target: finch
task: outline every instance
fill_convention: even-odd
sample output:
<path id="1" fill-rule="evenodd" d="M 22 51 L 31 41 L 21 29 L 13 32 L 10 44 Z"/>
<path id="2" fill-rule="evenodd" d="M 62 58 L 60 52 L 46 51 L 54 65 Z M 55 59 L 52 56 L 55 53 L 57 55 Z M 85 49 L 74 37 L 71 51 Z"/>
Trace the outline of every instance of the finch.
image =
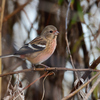
<path id="1" fill-rule="evenodd" d="M 57 35 L 60 33 L 58 32 L 56 27 L 52 25 L 47 25 L 49 26 L 46 26 L 43 30 L 41 34 L 41 36 L 39 36 L 34 39 L 30 42 L 21 47 L 18 51 L 13 54 L 9 55 L 4 55 L 0 56 L 0 58 L 13 57 L 13 56 L 23 58 L 21 59 L 26 59 L 30 61 L 31 63 L 36 64 L 40 64 L 46 60 L 52 55 L 55 50 L 57 43 L 56 44 Z"/>

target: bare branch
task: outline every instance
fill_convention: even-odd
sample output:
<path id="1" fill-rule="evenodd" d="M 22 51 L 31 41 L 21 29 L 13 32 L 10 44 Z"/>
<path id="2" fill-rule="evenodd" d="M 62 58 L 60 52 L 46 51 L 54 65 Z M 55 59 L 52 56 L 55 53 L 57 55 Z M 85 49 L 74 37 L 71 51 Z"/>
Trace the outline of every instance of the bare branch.
<path id="1" fill-rule="evenodd" d="M 32 28 L 37 31 L 33 26 L 33 24 L 30 20 L 26 11 L 23 9 L 22 11 L 24 12 L 28 20 L 31 25 L 31 29 Z"/>
<path id="2" fill-rule="evenodd" d="M 84 100 L 88 100 L 89 97 L 96 87 L 99 83 L 100 81 L 100 75 L 97 80 L 95 82 L 90 90 L 85 97 Z"/>
<path id="3" fill-rule="evenodd" d="M 67 34 L 67 30 L 68 26 L 67 28 L 69 21 L 69 14 L 70 8 L 71 0 L 70 1 L 68 7 L 68 9 L 66 15 L 66 31 L 65 36 L 66 44 L 68 49 L 68 53 L 69 53 L 72 65 L 73 68 L 75 69 L 75 68 L 71 54 L 68 41 Z M 76 79 L 78 79 L 78 73 L 76 71 L 75 74 Z"/>
<path id="4" fill-rule="evenodd" d="M 4 18 L 3 22 L 7 21 L 7 20 L 16 14 L 21 10 L 28 4 L 33 0 L 28 0 L 26 3 L 20 6 L 10 14 L 5 17 Z"/>
<path id="5" fill-rule="evenodd" d="M 67 37 L 67 33 L 66 31 L 65 36 L 66 42 L 68 50 L 70 57 L 73 68 L 75 69 L 75 68 L 71 54 L 69 47 L 69 45 Z M 76 71 L 75 73 L 76 79 L 78 79 L 78 75 Z"/>
<path id="6" fill-rule="evenodd" d="M 2 52 L 2 45 L 1 47 L 2 42 L 1 44 L 1 39 L 2 35 L 1 37 L 2 33 L 2 27 L 4 14 L 5 4 L 6 1 L 4 0 L 2 0 L 2 4 L 0 17 L 0 56 Z M 1 83 L 2 83 L 1 80 L 2 81 L 0 77 L 0 98 L 1 100 L 1 86 L 2 88 Z M 0 60 L 0 75 L 2 71 L 2 69 L 1 58 Z"/>
<path id="7" fill-rule="evenodd" d="M 56 71 L 54 72 L 59 71 L 76 71 L 74 72 L 82 71 L 86 71 L 91 72 L 91 71 L 95 72 L 99 72 L 100 70 L 91 69 L 87 68 L 89 69 L 75 69 L 67 68 L 63 67 L 65 68 L 59 67 L 60 68 L 54 67 L 49 68 L 51 67 L 47 68 L 37 68 L 29 69 L 25 69 L 13 72 L 5 73 L 6 74 L 1 74 L 0 77 L 1 77 L 14 74 L 22 73 L 32 71 Z"/>
<path id="8" fill-rule="evenodd" d="M 23 93 L 21 92 L 26 89 L 32 85 L 39 80 L 44 77 L 49 73 L 47 72 L 44 73 L 44 74 L 35 80 L 27 86 L 22 89 L 19 93 Z M 11 99 L 12 100 L 14 99 L 14 95 Z M 16 97 L 18 97 L 20 95 L 18 94 Z"/>
<path id="9" fill-rule="evenodd" d="M 100 57 L 98 57 L 91 65 L 89 68 L 93 69 L 97 68 L 96 67 L 100 62 Z M 88 72 L 85 72 L 81 78 L 85 81 L 88 76 L 90 75 L 91 71 L 86 71 Z M 82 80 L 79 80 L 76 86 L 72 89 L 71 93 L 76 90 L 79 86 L 83 84 L 81 81 Z"/>
<path id="10" fill-rule="evenodd" d="M 43 92 L 41 100 L 45 99 L 44 98 L 45 92 L 44 83 L 47 77 L 54 74 L 54 72 L 51 72 L 49 73 L 44 77 L 43 82 Z"/>
<path id="11" fill-rule="evenodd" d="M 99 75 L 100 75 L 100 72 L 99 72 L 95 75 L 89 80 L 84 84 L 77 89 L 73 92 L 67 96 L 63 98 L 62 99 L 62 100 L 66 100 L 71 98 L 72 97 L 82 89 L 87 85 L 94 79 Z"/>

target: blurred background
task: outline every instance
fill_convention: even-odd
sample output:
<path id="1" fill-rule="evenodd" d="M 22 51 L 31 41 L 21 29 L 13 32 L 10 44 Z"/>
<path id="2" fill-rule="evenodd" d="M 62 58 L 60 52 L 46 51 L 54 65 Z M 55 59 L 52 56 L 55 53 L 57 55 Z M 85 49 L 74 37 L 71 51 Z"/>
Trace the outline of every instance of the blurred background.
<path id="1" fill-rule="evenodd" d="M 5 5 L 3 24 L 2 31 L 2 55 L 9 54 L 11 54 L 18 50 L 22 46 L 30 41 L 34 38 L 40 35 L 44 27 L 48 25 L 52 25 L 56 26 L 60 34 L 59 35 L 57 39 L 57 47 L 53 55 L 46 61 L 43 63 L 51 67 L 63 67 L 72 68 L 71 62 L 69 57 L 68 50 L 65 39 L 65 32 L 67 31 L 68 40 L 71 53 L 75 67 L 76 68 L 87 68 L 91 65 L 94 60 L 100 56 L 100 4 L 99 0 L 72 0 L 70 3 L 70 0 L 6 0 Z M 48 77 L 45 81 L 45 93 L 44 100 L 61 100 L 63 97 L 68 95 L 73 87 L 73 84 L 75 77 L 74 73 L 71 71 L 56 71 L 54 75 Z M 24 69 L 31 68 L 32 68 L 32 64 L 28 61 L 26 61 L 22 59 L 12 57 L 10 58 L 6 58 L 2 59 L 2 73 L 6 73 Z M 11 84 L 14 86 L 20 81 L 22 85 L 22 88 L 26 86 L 42 75 L 45 72 L 26 72 L 28 73 L 23 73 L 12 75 Z M 25 97 L 25 100 L 41 100 L 41 99 L 43 92 L 43 79 L 41 79 L 27 89 L 24 90 L 24 94 L 22 94 L 22 97 Z M 12 88 L 11 87 L 7 87 L 10 79 L 10 76 L 5 76 L 7 77 L 2 77 L 2 91 L 1 96 L 2 98 L 12 95 L 7 91 Z M 100 99 L 100 83 L 97 88 L 94 91 L 90 98 L 92 98 L 89 100 L 95 100 Z M 84 73 L 82 72 L 78 72 L 79 78 Z M 0 13 L 1 11 L 2 0 L 0 0 Z M 96 69 L 100 69 L 100 65 L 98 65 Z M 77 96 L 75 100 L 80 100 Z M 91 76 L 95 74 L 93 72 Z M 70 7 L 67 6 L 70 4 Z M 20 100 L 22 99 L 17 99 Z"/>

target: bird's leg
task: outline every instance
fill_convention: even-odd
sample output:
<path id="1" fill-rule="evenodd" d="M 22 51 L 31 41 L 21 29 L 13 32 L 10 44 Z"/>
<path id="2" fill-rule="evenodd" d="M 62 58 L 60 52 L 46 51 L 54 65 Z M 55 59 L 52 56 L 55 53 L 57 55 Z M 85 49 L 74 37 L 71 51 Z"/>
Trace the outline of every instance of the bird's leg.
<path id="1" fill-rule="evenodd" d="M 35 70 L 35 66 L 36 65 L 32 64 L 32 70 Z"/>
<path id="2" fill-rule="evenodd" d="M 40 65 L 44 67 L 45 67 L 45 72 L 47 68 L 50 68 L 44 64 L 38 64 Z"/>

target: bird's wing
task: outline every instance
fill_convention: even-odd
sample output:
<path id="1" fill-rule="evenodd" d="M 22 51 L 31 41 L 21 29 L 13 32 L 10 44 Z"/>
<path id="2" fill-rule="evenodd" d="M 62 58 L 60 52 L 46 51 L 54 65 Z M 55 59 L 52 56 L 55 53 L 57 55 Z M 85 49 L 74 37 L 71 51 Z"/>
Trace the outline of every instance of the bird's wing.
<path id="1" fill-rule="evenodd" d="M 18 50 L 20 51 L 18 51 L 13 55 L 22 55 L 26 54 L 33 53 L 44 50 L 46 46 L 46 39 L 45 41 L 42 37 L 38 37 L 36 38 L 29 43 L 24 45 L 23 47 Z"/>

